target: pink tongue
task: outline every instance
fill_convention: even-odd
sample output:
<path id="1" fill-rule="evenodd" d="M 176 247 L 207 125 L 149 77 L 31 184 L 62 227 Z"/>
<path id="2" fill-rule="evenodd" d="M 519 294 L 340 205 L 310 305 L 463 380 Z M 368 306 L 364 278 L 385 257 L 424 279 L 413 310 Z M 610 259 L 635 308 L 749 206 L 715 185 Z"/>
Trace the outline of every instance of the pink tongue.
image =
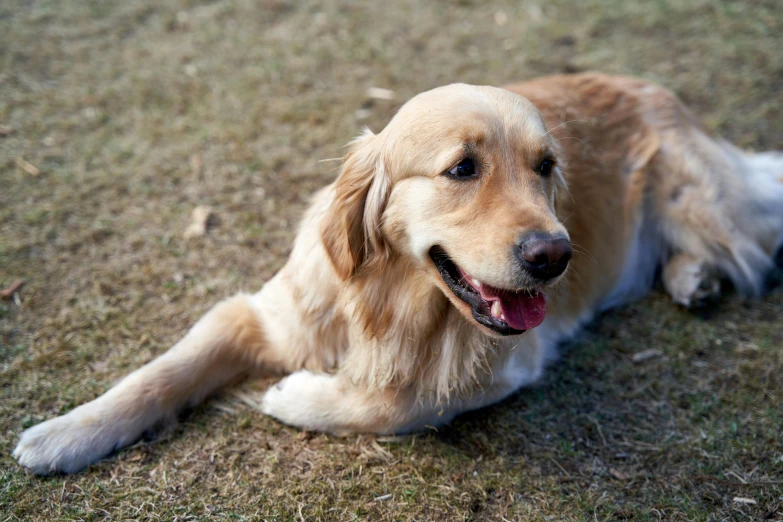
<path id="1" fill-rule="evenodd" d="M 517 293 L 498 290 L 483 284 L 480 290 L 481 297 L 491 305 L 495 301 L 499 301 L 506 323 L 512 328 L 519 330 L 528 330 L 537 327 L 543 322 L 546 312 L 546 301 L 545 296 L 541 291 L 531 295 L 524 291 Z"/>

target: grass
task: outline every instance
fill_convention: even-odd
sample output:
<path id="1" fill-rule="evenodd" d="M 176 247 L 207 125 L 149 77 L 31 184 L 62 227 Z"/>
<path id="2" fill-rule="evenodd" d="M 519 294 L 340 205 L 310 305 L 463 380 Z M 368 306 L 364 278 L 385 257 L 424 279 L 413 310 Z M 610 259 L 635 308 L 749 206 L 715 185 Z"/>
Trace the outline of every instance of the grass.
<path id="1" fill-rule="evenodd" d="M 460 417 L 449 429 L 399 439 L 341 438 L 297 432 L 231 401 L 212 401 L 185 416 L 178 426 L 153 443 L 138 445 L 73 477 L 36 478 L 18 467 L 9 455 L 22 429 L 95 397 L 124 374 L 165 350 L 214 302 L 241 289 L 255 290 L 283 264 L 307 197 L 334 177 L 334 163 L 318 161 L 342 155 L 341 147 L 365 125 L 379 131 L 402 101 L 422 90 L 454 81 L 497 85 L 545 74 L 591 69 L 638 75 L 663 83 L 684 98 L 710 129 L 749 149 L 783 148 L 783 21 L 777 1 L 546 2 L 413 2 L 358 3 L 221 0 L 154 2 L 108 0 L 104 2 L 6 0 L 0 7 L 0 268 L 0 286 L 24 278 L 21 305 L 0 300 L 0 520 L 200 519 L 269 520 L 734 520 L 783 519 L 783 327 L 783 290 L 775 290 L 759 301 L 744 302 L 730 295 L 699 314 L 678 309 L 659 291 L 638 304 L 606 314 L 569 347 L 542 383 L 492 408 Z M 212 205 L 220 221 L 206 238 L 187 242 L 181 237 L 193 207 Z M 364 91 L 372 85 L 395 90 L 395 101 L 368 100 Z M 663 355 L 634 364 L 632 354 L 653 347 Z M 20 156 L 41 170 L 35 177 L 16 165 Z"/>

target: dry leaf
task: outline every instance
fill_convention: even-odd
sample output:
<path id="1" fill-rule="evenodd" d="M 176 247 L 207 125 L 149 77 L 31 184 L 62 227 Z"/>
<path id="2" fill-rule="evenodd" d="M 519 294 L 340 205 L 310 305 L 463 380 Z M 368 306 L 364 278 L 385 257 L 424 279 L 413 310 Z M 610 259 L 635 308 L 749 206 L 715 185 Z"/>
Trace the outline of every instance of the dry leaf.
<path id="1" fill-rule="evenodd" d="M 389 89 L 375 87 L 368 88 L 366 93 L 369 98 L 385 100 L 393 100 L 395 96 L 395 92 Z"/>
<path id="2" fill-rule="evenodd" d="M 212 208 L 205 206 L 198 206 L 193 210 L 191 217 L 191 221 L 184 233 L 185 239 L 204 236 L 207 230 L 209 222 L 213 215 Z"/>

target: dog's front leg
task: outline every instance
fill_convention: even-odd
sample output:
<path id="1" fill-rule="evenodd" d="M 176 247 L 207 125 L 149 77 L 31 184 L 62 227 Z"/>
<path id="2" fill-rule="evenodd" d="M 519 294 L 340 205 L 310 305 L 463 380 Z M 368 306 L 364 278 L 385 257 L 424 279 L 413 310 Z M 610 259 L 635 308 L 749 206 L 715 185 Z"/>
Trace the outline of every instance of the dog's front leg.
<path id="1" fill-rule="evenodd" d="M 72 473 L 139 439 L 145 431 L 170 418 L 182 407 L 198 403 L 207 395 L 242 374 L 258 368 L 280 369 L 284 356 L 266 342 L 261 319 L 252 304 L 249 296 L 240 295 L 219 304 L 201 319 L 180 342 L 165 354 L 129 375 L 104 395 L 63 415 L 33 427 L 23 433 L 13 454 L 18 461 L 38 474 L 58 472 Z"/>
<path id="2" fill-rule="evenodd" d="M 263 412 L 287 424 L 306 430 L 326 432 L 339 435 L 354 433 L 373 433 L 380 434 L 403 433 L 419 429 L 427 425 L 443 424 L 453 418 L 438 415 L 439 409 L 425 399 L 418 398 L 413 389 L 387 388 L 382 390 L 355 385 L 347 378 L 339 374 L 318 373 L 302 370 L 289 375 L 267 391 L 262 398 L 261 407 Z"/>
<path id="3" fill-rule="evenodd" d="M 413 388 L 369 388 L 353 384 L 349 379 L 339 374 L 316 373 L 303 370 L 290 375 L 268 390 L 262 398 L 261 407 L 263 412 L 287 424 L 307 430 L 327 432 L 340 435 L 354 433 L 399 434 L 427 429 L 447 424 L 460 413 L 488 406 L 505 398 L 521 386 L 534 381 L 540 373 L 540 365 L 531 366 L 520 362 L 519 352 L 470 395 L 438 401 L 431 393 L 418 394 Z"/>

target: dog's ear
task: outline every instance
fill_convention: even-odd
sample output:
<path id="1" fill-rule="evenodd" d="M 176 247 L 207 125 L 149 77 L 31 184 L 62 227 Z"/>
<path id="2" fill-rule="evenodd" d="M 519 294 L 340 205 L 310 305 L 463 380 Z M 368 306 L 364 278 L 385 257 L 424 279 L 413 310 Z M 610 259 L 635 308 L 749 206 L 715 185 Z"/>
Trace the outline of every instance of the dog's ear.
<path id="1" fill-rule="evenodd" d="M 383 240 L 380 230 L 382 214 L 388 198 L 391 186 L 378 149 L 376 136 L 368 129 L 349 145 L 350 149 L 343 161 L 341 171 L 334 185 L 334 199 L 322 224 L 321 232 L 323 244 L 329 257 L 339 276 L 344 280 L 354 275 L 360 268 L 367 269 L 372 265 L 383 263 L 388 257 L 388 247 Z"/>

